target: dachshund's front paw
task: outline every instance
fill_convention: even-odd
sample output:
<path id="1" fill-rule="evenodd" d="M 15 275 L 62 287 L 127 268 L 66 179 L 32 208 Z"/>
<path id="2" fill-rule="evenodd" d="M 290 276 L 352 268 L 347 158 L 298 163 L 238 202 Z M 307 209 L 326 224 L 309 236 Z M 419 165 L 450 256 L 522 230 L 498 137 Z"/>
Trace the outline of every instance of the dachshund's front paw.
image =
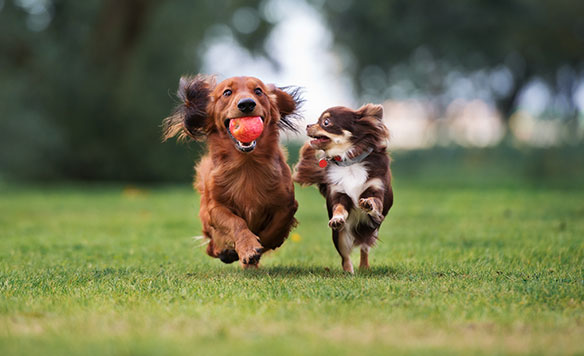
<path id="1" fill-rule="evenodd" d="M 345 222 L 345 218 L 341 216 L 333 216 L 333 217 L 329 222 L 329 227 L 334 230 L 339 231 L 343 229 L 346 221 Z"/>
<path id="2" fill-rule="evenodd" d="M 256 265 L 258 264 L 262 254 L 263 250 L 263 248 L 258 248 L 251 251 L 246 252 L 244 256 L 243 256 L 241 260 L 245 268 L 246 266 L 244 265 Z"/>
<path id="3" fill-rule="evenodd" d="M 237 244 L 237 253 L 239 257 L 241 265 L 245 268 L 249 265 L 257 265 L 264 250 L 263 246 L 261 245 L 256 236 L 252 234 L 250 237 L 242 241 Z"/>

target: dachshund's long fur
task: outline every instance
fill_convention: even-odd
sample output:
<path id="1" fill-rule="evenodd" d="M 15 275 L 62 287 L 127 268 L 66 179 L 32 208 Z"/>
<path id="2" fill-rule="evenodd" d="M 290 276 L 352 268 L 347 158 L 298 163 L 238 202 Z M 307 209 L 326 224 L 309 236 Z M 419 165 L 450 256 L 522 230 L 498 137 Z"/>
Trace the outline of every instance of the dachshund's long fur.
<path id="1" fill-rule="evenodd" d="M 207 248 L 207 254 L 227 263 L 239 260 L 242 267 L 257 267 L 261 254 L 268 250 L 277 248 L 283 243 L 296 223 L 294 216 L 297 209 L 290 169 L 286 162 L 286 156 L 279 144 L 280 129 L 295 129 L 294 120 L 302 101 L 296 88 L 278 88 L 273 85 L 267 85 L 254 77 L 237 77 L 229 78 L 217 84 L 214 77 L 199 75 L 194 77 L 181 77 L 178 93 L 181 102 L 173 114 L 163 121 L 164 140 L 178 135 L 179 139 L 191 137 L 196 140 L 206 140 L 208 151 L 196 167 L 195 187 L 201 194 L 200 216 L 204 236 L 211 240 Z M 246 116 L 261 116 L 265 127 L 260 137 L 251 143 L 238 142 L 228 131 L 229 120 Z M 252 100 L 253 106 L 241 106 L 242 102 Z"/>

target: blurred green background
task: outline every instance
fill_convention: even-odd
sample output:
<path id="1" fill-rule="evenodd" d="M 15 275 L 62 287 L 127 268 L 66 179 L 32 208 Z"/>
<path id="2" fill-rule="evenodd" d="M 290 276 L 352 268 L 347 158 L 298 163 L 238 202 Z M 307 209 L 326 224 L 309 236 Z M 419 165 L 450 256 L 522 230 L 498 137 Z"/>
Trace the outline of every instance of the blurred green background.
<path id="1" fill-rule="evenodd" d="M 357 106 L 369 101 L 385 103 L 387 120 L 394 138 L 395 174 L 407 178 L 430 174 L 454 176 L 475 172 L 483 180 L 504 170 L 508 175 L 538 181 L 549 178 L 558 181 L 582 177 L 584 122 L 584 3 L 580 1 L 516 0 L 504 1 L 470 0 L 449 2 L 392 0 L 367 1 L 283 0 L 246 1 L 62 0 L 0 0 L 0 179 L 7 181 L 76 181 L 171 182 L 191 180 L 193 163 L 205 147 L 199 144 L 160 143 L 160 123 L 176 103 L 174 93 L 180 74 L 203 72 L 218 74 L 220 78 L 232 75 L 255 75 L 278 84 L 304 86 L 307 98 L 306 121 L 314 120 L 319 112 L 332 105 Z M 285 139 L 294 162 L 302 135 Z"/>

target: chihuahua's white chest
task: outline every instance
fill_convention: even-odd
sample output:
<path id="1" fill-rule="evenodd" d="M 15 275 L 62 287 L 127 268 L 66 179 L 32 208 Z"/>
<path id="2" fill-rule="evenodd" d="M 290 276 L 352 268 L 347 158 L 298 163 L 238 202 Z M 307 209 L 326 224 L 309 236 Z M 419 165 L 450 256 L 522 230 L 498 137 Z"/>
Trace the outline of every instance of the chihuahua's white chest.
<path id="1" fill-rule="evenodd" d="M 331 165 L 327 172 L 327 177 L 331 185 L 331 190 L 347 194 L 351 199 L 355 205 L 358 205 L 359 198 L 360 196 L 366 188 L 366 183 L 368 179 L 368 173 L 364 163 L 356 163 L 349 166 L 343 166 Z"/>

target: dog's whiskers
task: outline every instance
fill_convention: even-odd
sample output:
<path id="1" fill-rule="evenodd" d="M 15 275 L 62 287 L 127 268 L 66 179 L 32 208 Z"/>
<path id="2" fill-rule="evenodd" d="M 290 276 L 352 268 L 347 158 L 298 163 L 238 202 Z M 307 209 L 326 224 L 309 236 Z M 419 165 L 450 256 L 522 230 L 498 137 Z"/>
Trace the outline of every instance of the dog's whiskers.
<path id="1" fill-rule="evenodd" d="M 199 241 L 205 239 L 206 237 L 202 235 L 198 235 L 200 236 L 194 236 L 191 238 L 195 241 Z M 208 244 L 210 241 L 208 238 L 207 240 L 203 241 L 195 247 L 198 248 L 199 248 Z"/>

